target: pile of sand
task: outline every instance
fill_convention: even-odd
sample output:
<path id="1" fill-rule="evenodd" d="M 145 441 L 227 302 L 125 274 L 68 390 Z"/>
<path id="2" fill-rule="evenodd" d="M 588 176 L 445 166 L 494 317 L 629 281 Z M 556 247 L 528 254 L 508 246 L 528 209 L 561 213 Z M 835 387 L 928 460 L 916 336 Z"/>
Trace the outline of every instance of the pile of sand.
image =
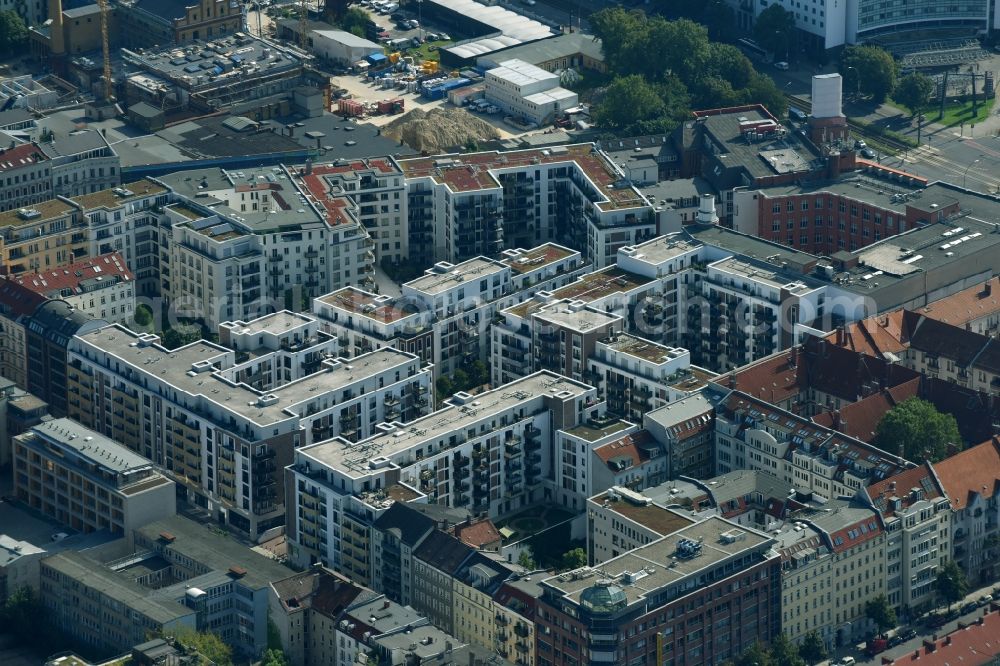
<path id="1" fill-rule="evenodd" d="M 414 109 L 383 127 L 382 134 L 397 141 L 400 141 L 416 150 L 432 153 L 466 145 L 471 142 L 478 143 L 500 138 L 500 132 L 493 126 L 463 109 L 451 108 L 434 108 L 428 112 L 418 109 Z"/>

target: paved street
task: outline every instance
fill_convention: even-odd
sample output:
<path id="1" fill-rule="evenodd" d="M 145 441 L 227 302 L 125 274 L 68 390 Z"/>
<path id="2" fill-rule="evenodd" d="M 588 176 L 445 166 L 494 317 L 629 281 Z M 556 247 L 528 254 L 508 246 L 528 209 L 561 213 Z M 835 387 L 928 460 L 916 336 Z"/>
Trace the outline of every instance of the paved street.
<path id="1" fill-rule="evenodd" d="M 886 164 L 906 170 L 933 181 L 943 180 L 981 192 L 1000 194 L 1000 105 L 994 107 L 992 115 L 973 129 L 956 127 L 947 128 L 930 122 L 921 129 L 921 147 L 898 156 L 885 159 Z M 848 116 L 881 126 L 916 139 L 918 128 L 907 112 L 888 105 L 878 107 L 846 101 L 844 107 Z M 781 88 L 790 94 L 808 99 L 811 93 L 811 78 L 814 74 L 836 72 L 836 65 L 829 65 L 825 68 L 801 67 L 782 72 L 761 64 Z M 998 70 L 1000 60 L 1000 56 L 981 64 L 982 69 Z M 932 120 L 936 114 L 932 111 L 925 115 Z"/>

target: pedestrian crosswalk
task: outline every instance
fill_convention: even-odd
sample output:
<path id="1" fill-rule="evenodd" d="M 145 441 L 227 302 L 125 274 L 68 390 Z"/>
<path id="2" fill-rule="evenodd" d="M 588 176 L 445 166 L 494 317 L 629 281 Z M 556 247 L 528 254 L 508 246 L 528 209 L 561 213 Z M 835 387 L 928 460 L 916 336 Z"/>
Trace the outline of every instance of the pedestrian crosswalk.
<path id="1" fill-rule="evenodd" d="M 925 144 L 916 148 L 907 150 L 900 155 L 903 162 L 914 163 L 912 162 L 917 162 L 924 158 L 928 158 L 940 153 L 940 149 L 929 145 Z"/>

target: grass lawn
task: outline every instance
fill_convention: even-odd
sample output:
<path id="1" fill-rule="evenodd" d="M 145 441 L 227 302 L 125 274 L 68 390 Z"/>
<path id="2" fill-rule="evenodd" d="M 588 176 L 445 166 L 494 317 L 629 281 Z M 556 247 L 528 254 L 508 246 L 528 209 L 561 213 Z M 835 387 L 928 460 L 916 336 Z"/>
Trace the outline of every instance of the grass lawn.
<path id="1" fill-rule="evenodd" d="M 948 127 L 957 126 L 963 122 L 967 124 L 980 122 L 986 119 L 991 113 L 995 99 L 980 100 L 977 105 L 977 112 L 973 114 L 972 100 L 955 104 L 946 104 L 943 117 L 938 115 L 939 108 L 935 108 L 924 114 L 928 121 L 939 123 Z"/>
<path id="2" fill-rule="evenodd" d="M 414 58 L 414 62 L 418 65 L 426 60 L 440 61 L 438 49 L 451 44 L 451 42 L 445 41 L 435 41 L 433 42 L 426 42 L 417 48 L 410 48 L 405 51 L 404 55 L 410 56 Z"/>

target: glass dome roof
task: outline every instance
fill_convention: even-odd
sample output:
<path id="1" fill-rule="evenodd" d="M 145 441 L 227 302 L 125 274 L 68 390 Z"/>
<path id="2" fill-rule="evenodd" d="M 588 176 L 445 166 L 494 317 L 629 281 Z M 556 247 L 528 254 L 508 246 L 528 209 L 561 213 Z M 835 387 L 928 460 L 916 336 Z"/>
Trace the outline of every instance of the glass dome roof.
<path id="1" fill-rule="evenodd" d="M 624 607 L 627 602 L 627 597 L 623 588 L 608 580 L 601 580 L 581 593 L 581 604 L 593 613 L 598 614 L 610 614 Z"/>

